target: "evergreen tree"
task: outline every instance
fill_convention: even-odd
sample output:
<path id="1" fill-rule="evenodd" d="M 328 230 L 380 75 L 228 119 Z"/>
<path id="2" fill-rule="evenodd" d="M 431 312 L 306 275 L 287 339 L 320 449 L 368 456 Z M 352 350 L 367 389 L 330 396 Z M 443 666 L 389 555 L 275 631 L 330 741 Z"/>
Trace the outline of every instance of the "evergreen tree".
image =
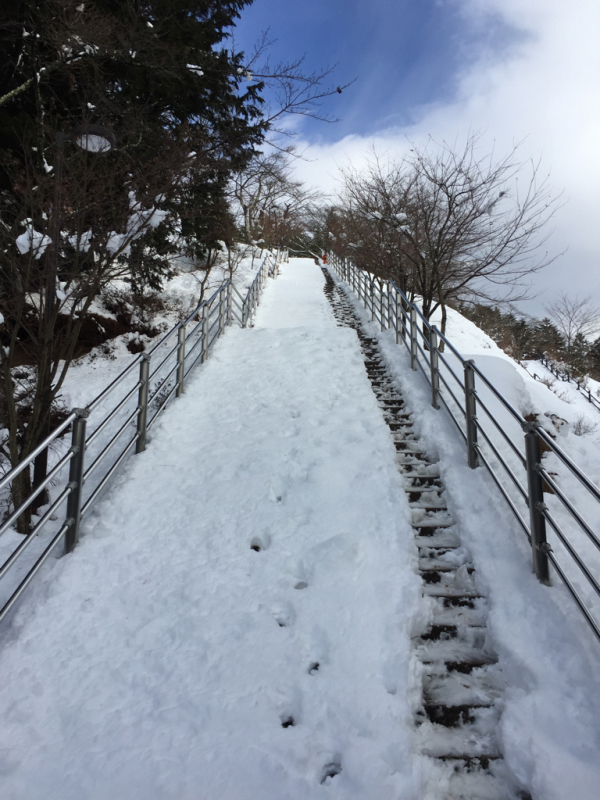
<path id="1" fill-rule="evenodd" d="M 577 376 L 585 375 L 588 371 L 588 362 L 589 344 L 582 333 L 577 333 L 573 339 L 570 350 L 569 357 L 569 362 L 570 371 Z"/>
<path id="2" fill-rule="evenodd" d="M 565 343 L 564 339 L 556 327 L 549 318 L 545 317 L 536 325 L 535 332 L 535 348 L 538 355 L 546 354 L 551 358 L 559 358 L 561 353 L 564 351 Z"/>
<path id="3" fill-rule="evenodd" d="M 212 218 L 222 224 L 224 191 L 230 170 L 241 168 L 264 137 L 265 125 L 260 116 L 260 83 L 246 83 L 242 56 L 226 48 L 227 31 L 250 0 L 52 0 L 27 2 L 10 0 L 0 10 L 0 246 L 5 258 L 0 280 L 0 300 L 3 318 L 1 361 L 3 425 L 9 430 L 8 455 L 13 465 L 27 455 L 50 428 L 52 404 L 63 383 L 84 318 L 95 295 L 115 276 L 129 274 L 138 286 L 141 279 L 156 283 L 168 267 L 165 246 L 167 231 L 157 232 L 156 223 L 182 218 L 199 244 L 213 243 L 216 235 L 199 221 Z M 83 152 L 71 144 L 74 126 L 100 124 L 113 130 L 118 144 L 107 153 Z M 36 378 L 25 401 L 15 395 L 12 372 L 17 351 L 33 365 Z M 28 494 L 28 471 L 12 487 L 16 504 Z M 57 279 L 64 285 L 60 292 L 76 299 L 66 309 L 56 297 Z M 20 520 L 20 529 L 27 532 L 27 519 Z M 45 469 L 43 463 L 34 481 L 42 477 Z M 67 134 L 67 141 L 55 138 L 57 133 Z"/>
<path id="4" fill-rule="evenodd" d="M 591 377 L 596 380 L 600 380 L 600 336 L 592 344 L 589 348 L 588 357 L 588 367 Z"/>

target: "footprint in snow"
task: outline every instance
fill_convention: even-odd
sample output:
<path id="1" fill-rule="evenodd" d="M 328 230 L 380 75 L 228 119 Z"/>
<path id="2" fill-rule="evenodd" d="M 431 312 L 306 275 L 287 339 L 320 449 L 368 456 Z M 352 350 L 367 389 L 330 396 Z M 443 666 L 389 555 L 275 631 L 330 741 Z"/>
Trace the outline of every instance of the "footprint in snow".
<path id="1" fill-rule="evenodd" d="M 301 560 L 291 571 L 293 585 L 295 589 L 300 590 L 306 589 L 309 585 L 311 576 Z"/>
<path id="2" fill-rule="evenodd" d="M 329 660 L 329 639 L 327 634 L 324 629 L 317 625 L 313 629 L 308 640 L 304 658 L 306 659 L 307 669 L 308 674 L 315 675 Z"/>
<path id="3" fill-rule="evenodd" d="M 336 755 L 327 763 L 326 763 L 321 772 L 320 784 L 325 785 L 332 782 L 331 781 L 334 777 L 341 773 L 342 769 L 341 760 L 341 755 Z"/>
<path id="4" fill-rule="evenodd" d="M 295 612 L 291 604 L 285 603 L 276 604 L 272 609 L 272 615 L 280 627 L 290 627 L 295 622 Z"/>
<path id="5" fill-rule="evenodd" d="M 250 543 L 250 547 L 253 551 L 258 552 L 268 549 L 271 543 L 271 538 L 269 534 L 265 532 L 265 534 L 258 536 L 253 537 Z"/>

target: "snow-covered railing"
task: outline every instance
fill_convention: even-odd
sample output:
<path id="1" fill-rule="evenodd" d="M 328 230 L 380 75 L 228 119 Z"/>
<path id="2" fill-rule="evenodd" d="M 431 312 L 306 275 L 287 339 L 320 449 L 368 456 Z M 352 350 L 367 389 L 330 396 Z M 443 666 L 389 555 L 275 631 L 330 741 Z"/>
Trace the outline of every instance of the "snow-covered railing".
<path id="1" fill-rule="evenodd" d="M 0 569 L 0 621 L 7 615 L 45 562 L 63 541 L 67 553 L 73 550 L 79 539 L 81 522 L 121 464 L 131 452 L 142 453 L 146 448 L 148 432 L 171 400 L 183 393 L 186 379 L 196 365 L 205 361 L 216 341 L 228 325 L 236 321 L 245 328 L 252 319 L 268 276 L 276 277 L 281 262 L 288 256 L 283 250 L 275 256 L 268 252 L 244 297 L 229 279 L 223 282 L 208 299 L 203 301 L 181 322 L 168 331 L 150 351 L 139 356 L 108 385 L 86 408 L 76 409 L 25 459 L 0 479 L 0 493 L 8 491 L 16 477 L 30 467 L 37 455 L 47 448 L 56 459 L 46 477 L 0 526 L 0 536 L 7 534 L 3 542 Z M 27 535 L 18 535 L 13 528 L 14 524 L 40 494 L 49 490 L 52 494 L 51 502 Z M 71 445 L 62 438 L 70 426 L 71 430 Z M 65 502 L 64 519 L 56 521 Z"/>
<path id="2" fill-rule="evenodd" d="M 557 379 L 563 382 L 573 383 L 575 387 L 593 407 L 600 411 L 600 400 L 592 394 L 591 390 L 585 386 L 584 381 L 573 378 L 571 374 L 560 370 L 556 366 L 551 360 L 543 356 L 537 359 L 541 362 L 545 368 L 549 370 Z M 539 378 L 534 372 L 533 377 L 539 380 Z"/>
<path id="3" fill-rule="evenodd" d="M 534 572 L 541 582 L 550 586 L 552 565 L 600 642 L 600 489 L 557 444 L 551 419 L 531 415 L 526 419 L 486 376 L 473 360 L 465 359 L 445 336 L 425 318 L 421 311 L 393 282 L 380 279 L 331 253 L 329 264 L 357 295 L 381 330 L 392 329 L 397 343 L 406 345 L 412 370 L 420 370 L 431 386 L 431 405 L 436 409 L 444 407 L 465 443 L 468 464 L 472 469 L 484 465 L 516 518 L 531 545 Z"/>

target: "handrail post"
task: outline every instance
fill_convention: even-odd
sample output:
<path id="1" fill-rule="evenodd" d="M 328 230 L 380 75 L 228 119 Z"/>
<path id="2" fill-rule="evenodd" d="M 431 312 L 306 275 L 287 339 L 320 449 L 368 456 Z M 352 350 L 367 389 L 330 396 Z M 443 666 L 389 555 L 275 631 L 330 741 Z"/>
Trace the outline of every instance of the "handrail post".
<path id="1" fill-rule="evenodd" d="M 439 392 L 439 370 L 438 347 L 438 338 L 436 330 L 432 327 L 429 330 L 429 341 L 430 371 L 432 395 L 432 399 L 431 404 L 434 409 L 439 409 L 439 404 L 438 400 Z"/>
<path id="2" fill-rule="evenodd" d="M 374 279 L 370 279 L 370 293 L 371 315 L 371 321 L 375 322 L 377 318 L 376 311 L 376 284 Z"/>
<path id="3" fill-rule="evenodd" d="M 226 298 L 223 291 L 223 286 L 221 286 L 219 293 L 219 338 L 223 333 L 225 325 L 225 302 Z"/>
<path id="4" fill-rule="evenodd" d="M 201 363 L 204 363 L 206 361 L 208 354 L 208 316 L 207 309 L 208 307 L 206 303 L 203 307 L 202 330 L 202 348 Z"/>
<path id="5" fill-rule="evenodd" d="M 384 323 L 384 314 L 383 312 L 384 302 L 383 283 L 381 283 L 379 289 L 380 287 L 380 300 L 379 304 L 380 320 L 380 324 L 382 333 L 386 327 Z"/>
<path id="6" fill-rule="evenodd" d="M 85 452 L 87 418 L 90 412 L 86 409 L 77 408 L 73 411 L 78 415 L 73 422 L 72 430 L 71 451 L 73 455 L 70 464 L 68 485 L 71 490 L 67 500 L 67 519 L 69 526 L 65 535 L 65 553 L 71 553 L 79 541 Z"/>
<path id="7" fill-rule="evenodd" d="M 230 277 L 227 287 L 227 317 L 226 324 L 231 325 L 233 321 L 233 313 L 232 309 L 233 297 L 233 285 Z"/>
<path id="8" fill-rule="evenodd" d="M 185 360 L 186 330 L 185 326 L 183 324 L 178 331 L 178 337 L 177 360 L 178 365 L 177 370 L 177 382 L 176 397 L 178 398 L 183 394 L 184 390 Z"/>
<path id="9" fill-rule="evenodd" d="M 139 378 L 140 386 L 138 396 L 137 437 L 136 448 L 136 454 L 143 452 L 146 448 L 146 438 L 148 407 L 150 362 L 151 358 L 148 354 L 144 354 L 140 362 L 140 369 Z"/>
<path id="10" fill-rule="evenodd" d="M 541 465 L 541 453 L 539 436 L 535 422 L 529 422 L 522 425 L 525 432 L 525 447 L 529 505 L 533 569 L 539 581 L 546 585 L 550 585 L 549 562 L 547 554 L 550 548 L 546 539 L 546 521 L 543 513 L 544 505 L 542 477 L 539 472 Z"/>
<path id="11" fill-rule="evenodd" d="M 386 323 L 388 329 L 392 327 L 392 304 L 393 304 L 391 288 L 391 282 L 392 281 L 388 280 L 387 285 L 387 293 L 386 316 Z"/>
<path id="12" fill-rule="evenodd" d="M 418 333 L 417 328 L 417 313 L 415 308 L 411 305 L 410 312 L 410 328 L 411 350 L 411 369 L 416 372 L 418 364 L 417 360 L 418 356 L 418 342 L 417 337 Z"/>
<path id="13" fill-rule="evenodd" d="M 395 338 L 396 344 L 399 344 L 402 333 L 402 317 L 399 318 L 398 312 L 399 306 L 399 296 L 397 288 L 393 296 L 395 297 L 394 304 L 395 328 Z"/>
<path id="14" fill-rule="evenodd" d="M 468 464 L 471 469 L 476 469 L 479 465 L 479 461 L 477 449 L 476 401 L 475 386 L 475 375 L 473 367 L 473 360 L 464 361 L 464 382 L 467 446 Z"/>

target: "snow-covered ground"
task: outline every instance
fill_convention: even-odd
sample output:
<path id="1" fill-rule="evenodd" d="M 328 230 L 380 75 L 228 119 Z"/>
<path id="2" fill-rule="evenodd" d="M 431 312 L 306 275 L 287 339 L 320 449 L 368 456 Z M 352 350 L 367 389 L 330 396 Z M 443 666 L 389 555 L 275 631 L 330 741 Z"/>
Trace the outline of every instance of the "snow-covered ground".
<path id="1" fill-rule="evenodd" d="M 137 389 L 140 355 L 129 350 L 132 339 L 148 353 L 152 353 L 150 383 L 150 425 L 160 403 L 174 387 L 176 378 L 173 372 L 177 342 L 177 324 L 197 308 L 203 283 L 206 302 L 214 295 L 213 309 L 216 313 L 218 302 L 217 290 L 231 276 L 237 292 L 236 301 L 245 296 L 265 258 L 272 256 L 265 251 L 243 247 L 227 256 L 223 253 L 208 273 L 193 269 L 193 264 L 179 264 L 177 274 L 167 282 L 159 298 L 148 297 L 144 309 L 132 297 L 130 285 L 123 281 L 114 281 L 103 295 L 96 298 L 90 309 L 101 327 L 117 317 L 112 308 L 129 320 L 131 330 L 108 340 L 72 362 L 57 400 L 67 412 L 74 408 L 88 407 L 102 393 L 103 397 L 94 407 L 87 424 L 86 470 L 93 470 L 85 479 L 83 498 L 84 504 L 136 434 Z M 8 567 L 0 583 L 0 608 L 4 606 L 63 524 L 67 504 L 63 504 L 52 512 L 49 505 L 42 506 L 33 518 L 35 524 L 41 515 L 48 513 L 51 517 L 40 531 L 26 541 L 10 527 L 0 538 L 0 565 L 4 566 L 19 548 L 26 547 Z M 198 357 L 202 326 L 196 319 L 188 327 L 186 370 Z M 70 436 L 64 435 L 50 447 L 50 467 L 56 465 L 69 449 Z M 51 501 L 58 501 L 69 479 L 66 465 L 49 486 Z M 10 503 L 10 491 L 7 486 L 0 494 L 0 514 L 3 518 Z M 6 459 L 0 458 L 0 475 L 10 469 Z M 116 379 L 120 382 L 107 394 L 103 391 Z M 105 427 L 102 422 L 120 405 Z M 216 330 L 208 332 L 210 343 L 216 337 Z M 155 335 L 140 334 L 139 326 Z M 67 297 L 64 302 L 67 308 L 72 300 Z M 0 441 L 5 432 L 0 429 Z"/>
<path id="2" fill-rule="evenodd" d="M 421 696 L 416 659 L 411 655 L 410 635 L 423 613 L 410 512 L 395 461 L 395 450 L 367 378 L 355 332 L 336 326 L 323 293 L 323 275 L 311 261 L 295 259 L 267 286 L 253 329 L 229 328 L 209 359 L 189 381 L 185 396 L 166 411 L 147 451 L 131 460 L 85 525 L 79 548 L 44 571 L 21 604 L 0 646 L 0 797 L 4 800 L 149 800 L 308 800 L 312 798 L 421 800 L 424 763 L 415 752 L 413 711 Z M 429 406 L 429 389 L 420 375 L 410 372 L 406 352 L 373 326 L 431 453 L 438 455 L 452 513 L 490 599 L 489 627 L 507 685 L 500 731 L 506 762 L 537 800 L 597 800 L 600 783 L 600 651 L 581 617 L 560 586 L 544 588 L 532 577 L 526 540 L 485 472 L 466 467 L 463 445 L 449 418 Z M 464 356 L 473 356 L 522 410 L 553 411 L 565 403 L 516 365 L 470 323 L 452 315 L 448 333 Z M 580 452 L 591 470 L 596 463 L 593 438 L 578 437 L 563 428 L 560 441 Z"/>
<path id="3" fill-rule="evenodd" d="M 294 262 L 267 289 L 253 330 L 230 329 L 189 385 L 185 397 L 168 410 L 147 451 L 134 459 L 87 525 L 78 550 L 55 564 L 21 607 L 2 649 L 0 796 L 6 800 L 106 798 L 242 798 L 418 797 L 411 748 L 408 636 L 419 596 L 409 512 L 394 461 L 395 451 L 365 373 L 354 331 L 336 327 L 322 291 L 323 275 L 310 261 Z M 328 765 L 340 763 L 342 773 L 320 784 Z"/>

